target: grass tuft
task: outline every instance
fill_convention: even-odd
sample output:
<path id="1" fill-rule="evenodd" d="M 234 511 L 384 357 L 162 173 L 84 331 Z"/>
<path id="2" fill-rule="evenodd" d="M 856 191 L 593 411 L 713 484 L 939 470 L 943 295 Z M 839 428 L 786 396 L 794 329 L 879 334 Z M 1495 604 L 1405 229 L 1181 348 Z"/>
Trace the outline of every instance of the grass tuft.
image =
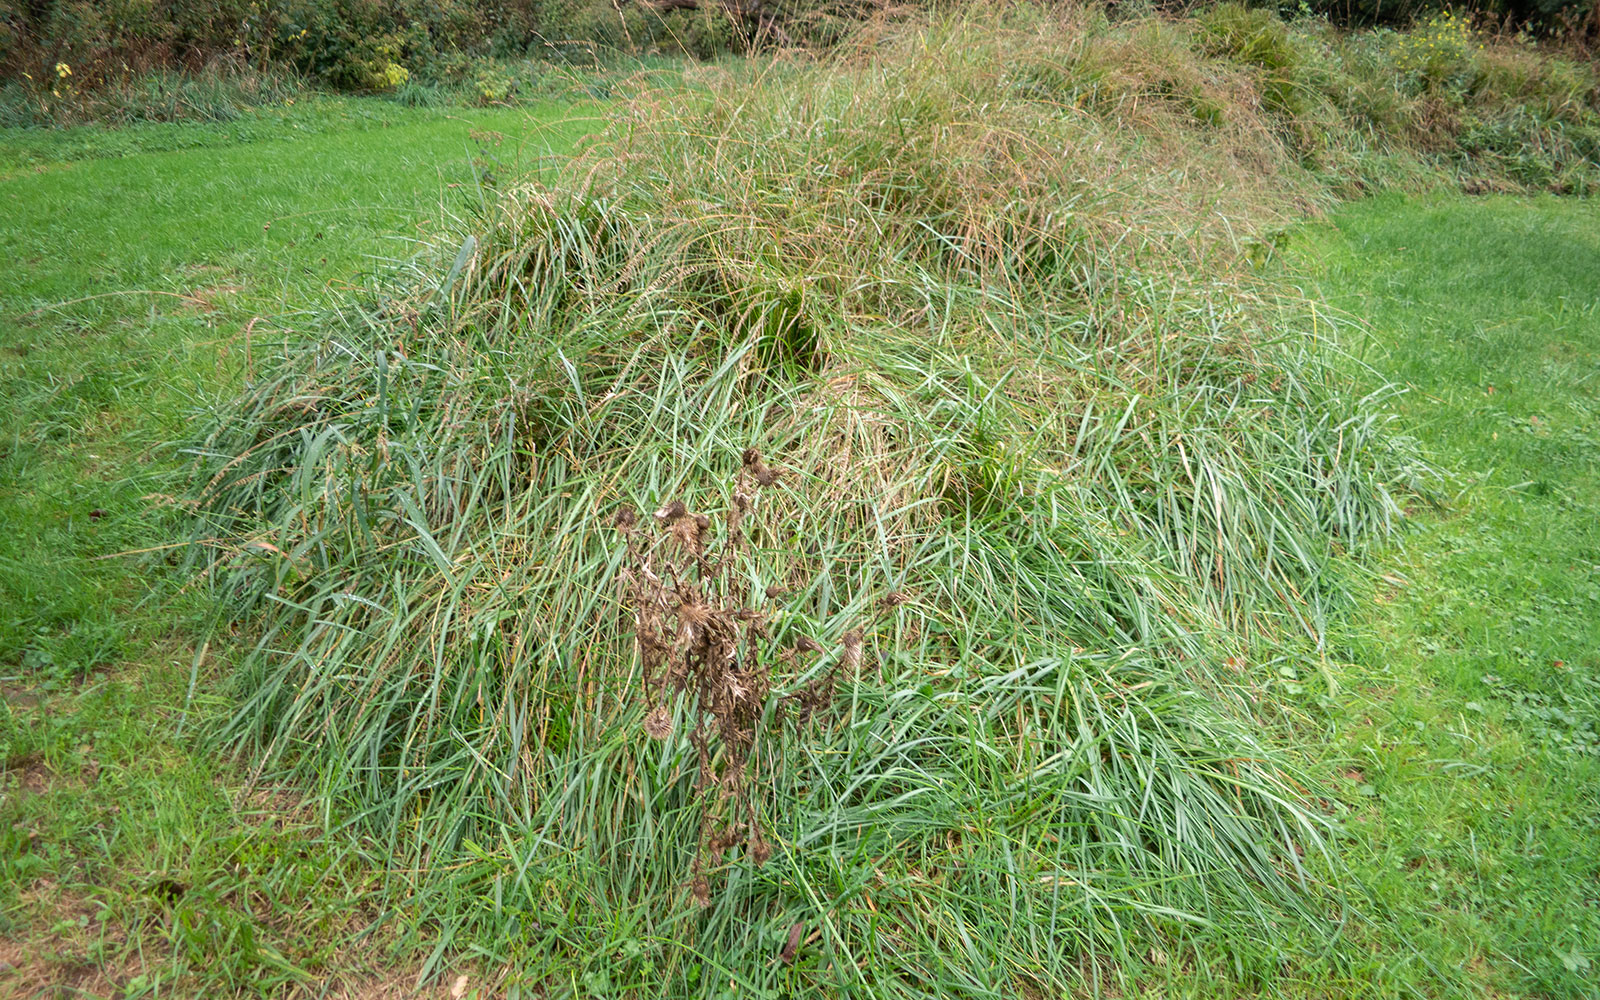
<path id="1" fill-rule="evenodd" d="M 1269 690 L 1285 671 L 1312 678 L 1341 559 L 1391 532 L 1420 464 L 1385 432 L 1380 396 L 1356 397 L 1334 375 L 1314 309 L 1253 292 L 1247 249 L 1318 189 L 1265 119 L 1235 116 L 1200 155 L 1182 142 L 1206 127 L 1181 100 L 1081 105 L 1052 73 L 1083 64 L 1097 46 L 1156 44 L 1073 21 L 1039 32 L 1030 10 L 997 27 L 955 18 L 903 30 L 825 62 L 711 73 L 703 88 L 640 92 L 588 150 L 547 180 L 510 186 L 470 222 L 471 237 L 283 347 L 196 440 L 195 566 L 257 638 L 236 674 L 238 708 L 223 735 L 264 770 L 310 782 L 414 876 L 419 928 L 440 921 L 443 938 L 526 941 L 525 975 L 662 981 L 692 993 L 708 978 L 762 988 L 821 983 L 898 995 L 989 995 L 996 974 L 1047 992 L 1082 986 L 1099 957 L 1161 946 L 1278 955 L 1285 924 L 1309 955 L 1325 946 L 1341 904 L 1322 884 L 1327 823 L 1290 756 L 1260 736 L 1286 719 Z M 858 653 L 751 684 L 768 699 L 724 717 L 704 683 L 679 707 L 715 717 L 728 763 L 709 771 L 761 783 L 747 825 L 766 834 L 761 850 L 707 853 L 707 749 L 638 696 L 660 628 L 637 631 L 621 591 L 630 556 L 608 523 L 617 509 L 713 511 L 737 504 L 737 457 L 752 447 L 786 470 L 751 523 L 730 614 L 776 587 L 770 628 L 840 650 L 864 620 Z M 727 742 L 784 697 L 821 681 L 815 726 Z M 602 951 L 625 959 L 575 971 L 572 963 Z"/>

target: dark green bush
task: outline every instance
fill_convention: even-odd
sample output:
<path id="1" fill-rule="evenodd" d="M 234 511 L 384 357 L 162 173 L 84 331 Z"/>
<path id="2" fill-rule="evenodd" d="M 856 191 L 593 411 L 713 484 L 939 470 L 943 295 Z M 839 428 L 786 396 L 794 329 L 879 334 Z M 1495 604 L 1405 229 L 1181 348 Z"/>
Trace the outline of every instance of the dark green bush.
<path id="1" fill-rule="evenodd" d="M 1451 9 L 1514 27 L 1524 26 L 1551 32 L 1569 32 L 1600 16 L 1592 0 L 1469 0 L 1465 2 L 1449 2 L 1445 0 L 1257 0 L 1253 5 L 1274 9 L 1287 18 L 1308 12 L 1347 27 L 1363 27 L 1381 25 L 1407 25 L 1418 19 L 1447 9 Z M 1590 24 L 1590 30 L 1600 29 L 1600 24 Z"/>
<path id="2" fill-rule="evenodd" d="M 682 52 L 699 58 L 771 45 L 831 45 L 862 19 L 884 8 L 871 0 L 625 0 L 228 0 L 0 0 L 0 78 L 41 85 L 61 63 L 72 67 L 73 87 L 86 91 L 142 71 L 160 68 L 195 70 L 225 54 L 260 67 L 277 63 L 346 90 L 392 90 L 415 74 L 435 81 L 459 53 L 591 60 L 606 50 Z M 1246 0 L 1205 15 L 1216 46 L 1267 71 L 1271 100 L 1291 102 L 1293 47 L 1271 11 L 1290 17 L 1313 12 L 1339 25 L 1403 24 L 1444 9 L 1442 0 Z M 1600 13 L 1591 0 L 1477 0 L 1462 7 L 1484 19 L 1548 31 L 1600 30 Z"/>
<path id="3" fill-rule="evenodd" d="M 241 26 L 253 15 L 250 0 L 0 0 L 0 68 L 6 76 L 43 79 L 58 63 L 70 64 L 79 86 L 91 86 L 107 75 L 132 70 L 173 66 L 196 68 L 217 53 L 237 48 L 232 41 Z"/>

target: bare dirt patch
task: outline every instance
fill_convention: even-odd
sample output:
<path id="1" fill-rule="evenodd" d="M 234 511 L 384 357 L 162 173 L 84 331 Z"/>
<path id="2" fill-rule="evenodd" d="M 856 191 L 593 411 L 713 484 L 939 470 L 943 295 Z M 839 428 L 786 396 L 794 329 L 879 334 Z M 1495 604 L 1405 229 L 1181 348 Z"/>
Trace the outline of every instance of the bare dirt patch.
<path id="1" fill-rule="evenodd" d="M 25 795 L 45 795 L 58 785 L 58 775 L 36 755 L 30 755 L 4 770 L 0 775 L 0 794 L 4 794 L 15 789 Z"/>

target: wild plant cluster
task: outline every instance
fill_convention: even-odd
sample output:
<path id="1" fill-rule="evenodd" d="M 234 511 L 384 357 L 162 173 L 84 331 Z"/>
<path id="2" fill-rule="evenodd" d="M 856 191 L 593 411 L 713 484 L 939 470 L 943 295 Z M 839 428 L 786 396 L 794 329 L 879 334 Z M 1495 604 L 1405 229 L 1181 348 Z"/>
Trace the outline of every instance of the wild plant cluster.
<path id="1" fill-rule="evenodd" d="M 831 703 L 841 670 L 854 677 L 862 663 L 862 630 L 846 631 L 830 668 L 797 685 L 811 660 L 826 651 L 814 637 L 796 633 L 787 645 L 775 643 L 773 613 L 788 590 L 777 583 L 769 584 L 751 600 L 740 572 L 747 545 L 746 523 L 763 489 L 781 475 L 752 448 L 746 448 L 717 540 L 710 516 L 690 512 L 681 501 L 671 500 L 653 514 L 661 534 L 652 533 L 632 507 L 624 507 L 613 522 L 627 543 L 627 560 L 621 576 L 626 605 L 632 610 L 642 672 L 642 692 L 648 707 L 642 730 L 651 738 L 664 741 L 675 737 L 675 719 L 686 714 L 692 719 L 686 735 L 696 759 L 695 791 L 705 799 L 691 889 L 702 906 L 710 903 L 709 870 L 720 870 L 726 851 L 743 841 L 746 857 L 759 868 L 772 855 L 758 810 L 759 774 L 750 773 L 765 727 L 782 725 L 791 702 L 796 726 L 804 726 Z M 774 685 L 794 687 L 774 700 Z"/>
<path id="2" fill-rule="evenodd" d="M 198 70 L 221 59 L 263 69 L 289 69 L 341 90 L 388 92 L 414 74 L 435 82 L 459 73 L 462 61 L 489 55 L 593 62 L 600 53 L 641 55 L 664 51 L 706 58 L 728 52 L 748 52 L 775 44 L 825 44 L 843 34 L 847 25 L 883 8 L 872 0 L 802 0 L 784 3 L 677 0 L 359 0 L 0 0 L 0 78 L 43 80 L 55 64 L 73 65 L 78 85 L 92 90 L 142 71 Z"/>

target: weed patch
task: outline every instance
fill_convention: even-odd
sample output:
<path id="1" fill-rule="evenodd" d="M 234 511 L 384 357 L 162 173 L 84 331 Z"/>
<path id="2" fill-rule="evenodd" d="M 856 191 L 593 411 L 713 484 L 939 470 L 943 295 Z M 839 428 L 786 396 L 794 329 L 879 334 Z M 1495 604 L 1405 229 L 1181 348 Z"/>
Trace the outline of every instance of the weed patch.
<path id="1" fill-rule="evenodd" d="M 569 942 L 609 941 L 626 959 L 603 975 L 694 993 L 712 954 L 754 989 L 810 984 L 914 995 L 924 962 L 954 963 L 942 989 L 1026 963 L 1046 991 L 1078 988 L 1095 956 L 1217 947 L 1246 960 L 1226 939 L 1304 927 L 1295 947 L 1322 949 L 1341 903 L 1322 887 L 1329 820 L 1291 756 L 1263 738 L 1294 714 L 1274 685 L 1322 683 L 1316 642 L 1341 599 L 1333 567 L 1392 531 L 1402 494 L 1426 470 L 1384 428 L 1380 398 L 1348 394 L 1309 305 L 1267 296 L 1248 279 L 1243 247 L 1322 192 L 1263 117 L 1244 108 L 1198 158 L 1179 138 L 1203 127 L 1181 100 L 1114 99 L 1090 109 L 1040 86 L 1107 37 L 948 21 L 898 33 L 824 64 L 709 76 L 707 89 L 640 92 L 583 155 L 545 180 L 503 185 L 467 235 L 378 294 L 321 319 L 314 335 L 286 343 L 190 446 L 197 463 L 192 564 L 256 638 L 235 679 L 239 707 L 223 735 L 264 771 L 316 779 L 416 876 L 412 888 L 454 933 L 501 940 L 534 918 L 561 938 L 529 942 L 520 969 L 570 969 Z M 774 724 L 786 695 L 809 725 Z M 617 545 L 618 509 L 634 541 Z"/>

